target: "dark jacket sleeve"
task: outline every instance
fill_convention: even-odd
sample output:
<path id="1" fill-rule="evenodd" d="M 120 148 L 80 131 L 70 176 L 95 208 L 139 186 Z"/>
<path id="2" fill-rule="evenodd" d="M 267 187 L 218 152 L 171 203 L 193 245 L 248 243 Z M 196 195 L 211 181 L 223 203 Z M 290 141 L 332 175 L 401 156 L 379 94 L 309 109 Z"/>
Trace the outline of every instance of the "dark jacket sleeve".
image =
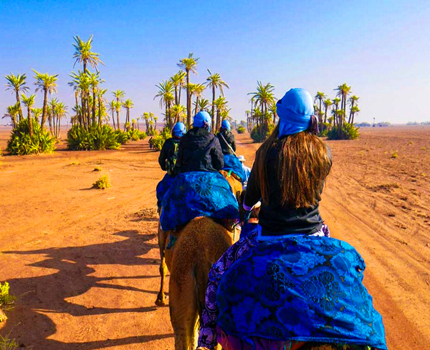
<path id="1" fill-rule="evenodd" d="M 224 158 L 219 140 L 217 137 L 214 137 L 213 141 L 213 146 L 211 150 L 212 166 L 217 170 L 221 170 L 224 166 Z"/>
<path id="2" fill-rule="evenodd" d="M 256 170 L 255 162 L 254 162 L 247 185 L 244 203 L 245 206 L 250 207 L 254 206 L 261 198 L 261 193 Z"/>
<path id="3" fill-rule="evenodd" d="M 165 171 L 167 170 L 166 165 L 166 160 L 168 156 L 168 143 L 167 139 L 165 143 L 164 143 L 159 156 L 158 161 L 162 170 Z"/>

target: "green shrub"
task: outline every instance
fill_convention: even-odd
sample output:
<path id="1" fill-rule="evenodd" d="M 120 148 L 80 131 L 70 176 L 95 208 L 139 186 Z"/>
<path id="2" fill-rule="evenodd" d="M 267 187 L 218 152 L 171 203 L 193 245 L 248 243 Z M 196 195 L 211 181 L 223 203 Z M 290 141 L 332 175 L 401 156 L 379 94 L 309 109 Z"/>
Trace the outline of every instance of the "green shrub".
<path id="1" fill-rule="evenodd" d="M 131 129 L 127 132 L 128 136 L 128 139 L 133 141 L 137 141 L 140 140 L 140 131 L 136 129 Z"/>
<path id="2" fill-rule="evenodd" d="M 254 142 L 258 143 L 262 142 L 267 139 L 267 138 L 272 132 L 274 128 L 274 124 L 270 124 L 266 125 L 263 124 L 259 126 L 255 126 L 251 132 L 251 137 L 254 141 Z"/>
<path id="3" fill-rule="evenodd" d="M 139 132 L 139 136 L 140 140 L 145 140 L 143 139 L 147 138 L 147 134 L 144 132 Z"/>
<path id="4" fill-rule="evenodd" d="M 45 153 L 52 153 L 55 149 L 56 139 L 47 131 L 42 129 L 35 119 L 32 120 L 33 131 L 33 135 L 30 139 L 28 119 L 23 119 L 13 130 L 6 149 L 13 155 L 21 155 Z"/>
<path id="5" fill-rule="evenodd" d="M 10 288 L 8 282 L 4 282 L 3 286 L 0 282 L 0 322 L 6 321 L 7 317 L 4 311 L 8 311 L 13 308 L 16 297 L 10 294 L 9 290 Z"/>
<path id="6" fill-rule="evenodd" d="M 393 152 L 392 156 L 390 157 L 394 159 L 397 158 L 398 158 L 398 153 L 397 151 Z"/>
<path id="7" fill-rule="evenodd" d="M 127 143 L 129 140 L 129 134 L 127 132 L 119 131 L 121 130 L 116 130 L 115 133 L 116 138 L 118 143 L 123 144 Z"/>
<path id="8" fill-rule="evenodd" d="M 111 126 L 107 125 L 93 125 L 86 129 L 83 127 L 75 125 L 68 132 L 68 139 L 67 137 L 68 148 L 72 150 L 95 150 L 118 149 L 120 148 L 120 144 L 116 133 Z"/>
<path id="9" fill-rule="evenodd" d="M 351 140 L 355 139 L 359 136 L 358 132 L 359 128 L 353 125 L 354 124 L 344 123 L 339 133 L 339 129 L 336 125 L 327 132 L 327 136 L 329 140 Z"/>
<path id="10" fill-rule="evenodd" d="M 159 135 L 159 132 L 155 129 L 153 130 L 149 130 L 148 133 L 149 136 L 155 136 Z"/>
<path id="11" fill-rule="evenodd" d="M 93 188 L 100 189 L 105 189 L 111 187 L 110 181 L 107 175 L 103 175 L 101 178 L 94 183 L 93 184 Z"/>
<path id="12" fill-rule="evenodd" d="M 171 138 L 172 136 L 169 129 L 168 128 L 164 128 L 162 132 L 159 135 L 153 136 L 152 141 L 151 141 L 154 148 L 160 151 L 161 151 L 162 147 L 163 147 L 164 143 L 167 139 Z"/>
<path id="13" fill-rule="evenodd" d="M 18 344 L 16 343 L 14 339 L 9 339 L 8 335 L 7 335 L 4 337 L 0 335 L 0 350 L 13 350 L 18 348 Z"/>
<path id="14" fill-rule="evenodd" d="M 236 130 L 237 130 L 238 134 L 240 134 L 244 133 L 246 129 L 245 128 L 245 127 L 241 125 L 239 126 L 238 126 Z"/>

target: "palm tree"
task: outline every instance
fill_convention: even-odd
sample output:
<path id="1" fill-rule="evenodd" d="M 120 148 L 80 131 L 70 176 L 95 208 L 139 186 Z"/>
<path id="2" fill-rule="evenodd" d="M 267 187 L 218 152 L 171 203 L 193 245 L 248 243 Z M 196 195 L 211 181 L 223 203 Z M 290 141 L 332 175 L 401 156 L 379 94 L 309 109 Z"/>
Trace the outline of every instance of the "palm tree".
<path id="1" fill-rule="evenodd" d="M 155 95 L 154 99 L 159 98 L 160 98 L 160 107 L 165 106 L 165 113 L 167 121 L 167 125 L 166 126 L 171 130 L 173 126 L 171 120 L 170 108 L 174 99 L 173 95 L 174 85 L 174 84 L 171 79 L 167 81 L 163 81 L 159 84 L 155 86 L 159 89 L 159 92 Z"/>
<path id="2" fill-rule="evenodd" d="M 324 109 L 325 109 L 324 114 L 324 123 L 327 123 L 327 113 L 328 109 L 332 104 L 332 100 L 328 98 L 323 101 Z"/>
<path id="3" fill-rule="evenodd" d="M 351 120 L 353 120 L 353 113 L 352 111 L 354 107 L 355 107 L 357 102 L 359 98 L 358 96 L 354 95 L 349 98 L 350 106 L 350 114 L 349 118 L 348 123 L 351 123 Z M 355 113 L 359 112 L 357 111 L 353 112 Z"/>
<path id="4" fill-rule="evenodd" d="M 106 101 L 104 97 L 103 97 L 107 92 L 109 90 L 105 89 L 100 89 L 98 92 L 97 99 L 98 97 L 98 122 L 101 127 L 102 121 L 102 117 L 103 115 L 107 115 L 106 112 L 106 108 L 105 103 Z M 109 120 L 109 117 L 107 117 L 107 120 Z"/>
<path id="5" fill-rule="evenodd" d="M 12 90 L 12 93 L 15 92 L 17 104 L 18 104 L 18 113 L 19 117 L 18 122 L 22 119 L 23 119 L 23 115 L 20 103 L 20 100 L 19 93 L 25 93 L 30 89 L 26 86 L 26 75 L 24 74 L 19 74 L 15 76 L 15 75 L 11 73 L 10 75 L 6 75 L 5 77 L 7 81 L 6 88 L 6 90 Z"/>
<path id="6" fill-rule="evenodd" d="M 334 117 L 333 122 L 334 120 L 334 125 L 336 125 L 338 115 L 339 103 L 341 101 L 340 99 L 336 97 L 336 98 L 332 100 L 332 104 L 334 107 L 334 109 L 332 109 L 332 113 Z"/>
<path id="7" fill-rule="evenodd" d="M 270 105 L 269 110 L 272 113 L 273 117 L 273 124 L 277 123 L 276 122 L 277 112 L 277 107 L 275 99 Z"/>
<path id="8" fill-rule="evenodd" d="M 171 79 L 170 79 L 173 84 L 175 93 L 175 103 L 176 105 L 180 104 L 180 100 L 181 90 L 184 85 L 184 79 L 186 75 L 187 74 L 183 71 L 181 69 L 178 73 L 171 77 Z M 179 95 L 178 93 L 179 90 Z"/>
<path id="9" fill-rule="evenodd" d="M 185 117 L 185 107 L 182 105 L 173 105 L 171 109 L 171 116 L 174 121 L 174 125 L 175 124 L 180 121 L 184 121 Z"/>
<path id="10" fill-rule="evenodd" d="M 27 97 L 25 94 L 21 94 L 21 98 L 24 105 L 27 106 L 28 112 L 28 120 L 30 136 L 31 138 L 33 135 L 32 119 L 31 114 L 32 108 L 34 104 L 36 95 L 34 94 L 31 95 Z"/>
<path id="11" fill-rule="evenodd" d="M 203 91 L 205 90 L 206 86 L 203 84 L 195 84 L 194 89 L 194 94 L 196 97 L 196 102 L 195 100 L 196 106 L 194 115 L 195 114 L 197 113 L 197 106 L 199 102 L 199 101 L 202 97 Z"/>
<path id="12" fill-rule="evenodd" d="M 221 96 L 213 102 L 216 108 L 216 130 L 218 130 L 220 128 L 221 124 L 221 113 L 225 110 L 227 105 L 227 100 L 223 97 Z M 212 131 L 215 133 L 215 130 Z"/>
<path id="13" fill-rule="evenodd" d="M 223 81 L 219 73 L 212 74 L 210 70 L 208 69 L 209 74 L 210 74 L 208 78 L 206 79 L 206 83 L 208 87 L 212 88 L 212 129 L 215 133 L 215 106 L 214 102 L 216 97 L 215 95 L 217 87 L 220 91 L 222 96 L 224 96 L 223 87 L 225 87 L 229 88 L 229 87 L 226 82 Z"/>
<path id="14" fill-rule="evenodd" d="M 75 44 L 73 44 L 75 51 L 73 56 L 76 60 L 74 65 L 79 62 L 83 64 L 83 72 L 86 73 L 87 71 L 87 65 L 89 64 L 98 71 L 97 66 L 99 63 L 103 65 L 105 64 L 99 59 L 99 54 L 91 51 L 91 47 L 93 36 L 91 35 L 89 39 L 85 42 L 81 40 L 79 36 L 74 36 Z"/>
<path id="15" fill-rule="evenodd" d="M 189 78 L 190 72 L 197 74 L 196 68 L 198 59 L 200 58 L 195 58 L 193 57 L 193 53 L 190 53 L 187 58 L 182 58 L 178 64 L 179 67 L 185 70 L 186 74 L 187 99 L 187 123 L 189 127 L 191 124 L 191 96 L 189 86 L 190 88 L 190 80 Z"/>
<path id="16" fill-rule="evenodd" d="M 117 103 L 116 107 L 117 115 L 117 125 L 119 131 L 120 129 L 119 112 L 120 111 L 121 103 L 122 98 L 125 96 L 125 92 L 121 90 L 117 90 L 113 92 L 113 94 L 116 99 L 116 103 Z M 118 106 L 119 103 L 119 108 Z"/>
<path id="17" fill-rule="evenodd" d="M 97 92 L 97 88 L 99 84 L 104 82 L 104 80 L 99 78 L 101 77 L 100 76 L 98 72 L 96 73 L 92 73 L 88 72 L 87 74 L 89 79 L 89 83 L 92 88 L 92 123 L 95 124 L 96 122 L 96 107 L 97 103 L 96 103 L 98 99 L 96 97 Z"/>
<path id="18" fill-rule="evenodd" d="M 49 103 L 48 108 L 48 123 L 50 128 L 50 132 L 53 134 L 54 134 L 55 126 L 55 114 L 57 106 L 59 102 L 57 98 L 53 98 Z"/>
<path id="19" fill-rule="evenodd" d="M 267 126 L 267 112 L 268 108 L 276 99 L 273 93 L 274 86 L 268 83 L 264 86 L 259 80 L 257 83 L 257 91 L 249 93 L 248 95 L 252 95 L 252 99 L 255 103 L 255 107 L 259 106 L 261 113 L 260 119 L 261 117 L 261 123 Z"/>
<path id="20" fill-rule="evenodd" d="M 43 113 L 43 109 L 41 108 L 34 108 L 32 109 L 33 117 L 37 123 L 39 122 L 39 118 L 42 114 Z"/>
<path id="21" fill-rule="evenodd" d="M 200 111 L 207 111 L 210 105 L 210 103 L 208 99 L 202 98 L 197 101 L 195 101 L 194 105 L 196 109 L 196 113 Z"/>
<path id="22" fill-rule="evenodd" d="M 335 96 L 340 96 L 341 98 L 341 108 L 343 111 L 345 116 L 346 114 L 346 104 L 348 95 L 351 93 L 351 87 L 345 83 L 340 85 L 335 89 L 337 91 L 337 95 Z"/>
<path id="23" fill-rule="evenodd" d="M 113 100 L 109 103 L 109 110 L 111 113 L 112 114 L 113 128 L 116 129 L 115 121 L 115 117 L 114 114 L 116 110 L 116 102 L 117 101 Z"/>
<path id="24" fill-rule="evenodd" d="M 322 103 L 323 101 L 326 97 L 324 93 L 318 91 L 315 97 L 314 102 L 320 101 L 319 102 L 319 107 L 318 107 L 321 112 L 322 110 Z"/>
<path id="25" fill-rule="evenodd" d="M 11 120 L 13 128 L 16 128 L 17 124 L 17 120 L 16 117 L 19 116 L 20 105 L 18 102 L 14 105 L 10 106 L 7 107 L 7 111 L 2 118 L 4 118 L 9 117 Z"/>
<path id="26" fill-rule="evenodd" d="M 122 105 L 126 110 L 126 124 L 129 125 L 130 125 L 130 109 L 134 107 L 134 104 L 131 99 L 126 99 Z M 125 126 L 124 129 L 125 131 Z M 127 130 L 128 132 L 128 127 Z"/>
<path id="27" fill-rule="evenodd" d="M 43 110 L 41 124 L 41 128 L 43 129 L 46 121 L 47 113 L 48 98 L 48 94 L 57 93 L 57 85 L 56 83 L 58 75 L 50 75 L 47 73 L 42 74 L 33 69 L 33 71 L 36 75 L 33 77 L 37 80 L 35 84 L 37 87 L 36 92 L 40 90 L 43 91 L 44 95 Z"/>
<path id="28" fill-rule="evenodd" d="M 354 124 L 354 118 L 356 113 L 360 112 L 360 108 L 357 106 L 353 106 L 352 108 L 351 106 L 350 114 L 350 118 L 349 122 L 350 124 Z"/>

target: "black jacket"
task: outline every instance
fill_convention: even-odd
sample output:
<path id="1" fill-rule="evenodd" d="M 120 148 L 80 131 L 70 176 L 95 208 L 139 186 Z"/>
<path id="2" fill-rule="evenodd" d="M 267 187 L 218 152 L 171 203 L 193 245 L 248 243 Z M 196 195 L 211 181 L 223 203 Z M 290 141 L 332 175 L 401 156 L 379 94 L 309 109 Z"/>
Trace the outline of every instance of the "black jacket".
<path id="1" fill-rule="evenodd" d="M 180 139 L 176 138 L 170 138 L 165 141 L 165 142 L 160 153 L 158 160 L 160 166 L 163 171 L 167 171 L 167 161 L 173 159 L 175 156 L 175 145 L 179 145 Z"/>
<path id="2" fill-rule="evenodd" d="M 277 176 L 280 147 L 281 142 L 277 144 L 280 146 L 272 148 L 269 153 L 267 167 L 271 171 L 268 171 L 269 194 L 269 202 L 266 204 L 262 203 L 259 216 L 259 223 L 262 228 L 262 235 L 271 236 L 290 234 L 311 234 L 315 233 L 321 229 L 323 221 L 319 213 L 319 204 L 308 208 L 290 208 L 287 204 L 281 205 L 281 190 Z M 261 196 L 261 192 L 259 186 L 258 175 L 255 170 L 255 162 L 249 178 L 244 203 L 250 207 L 260 200 Z M 330 159 L 332 154 L 328 148 Z"/>
<path id="3" fill-rule="evenodd" d="M 225 130 L 221 130 L 217 135 L 218 138 L 222 149 L 223 154 L 232 154 L 236 151 L 236 147 L 234 135 L 229 131 Z M 229 148 L 228 144 L 229 145 L 231 146 Z"/>
<path id="4" fill-rule="evenodd" d="M 180 173 L 195 171 L 201 171 L 214 172 L 221 170 L 224 165 L 223 156 L 220 144 L 216 137 L 203 128 L 193 128 L 186 133 L 182 138 L 179 146 L 178 159 L 176 164 Z"/>

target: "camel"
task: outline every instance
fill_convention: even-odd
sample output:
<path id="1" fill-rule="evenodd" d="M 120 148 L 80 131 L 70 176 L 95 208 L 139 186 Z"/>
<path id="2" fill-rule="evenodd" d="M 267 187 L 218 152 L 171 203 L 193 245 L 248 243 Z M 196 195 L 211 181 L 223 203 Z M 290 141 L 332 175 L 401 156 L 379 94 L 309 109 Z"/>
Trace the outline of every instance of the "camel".
<path id="1" fill-rule="evenodd" d="M 182 350 L 195 349 L 196 343 L 196 333 L 199 317 L 201 317 L 210 268 L 221 256 L 240 236 L 234 228 L 227 228 L 213 219 L 204 217 L 199 217 L 192 220 L 184 226 L 170 231 L 162 231 L 159 223 L 158 237 L 160 252 L 160 274 L 161 278 L 160 289 L 155 303 L 159 306 L 167 305 L 164 290 L 166 272 L 166 265 L 171 274 L 169 287 L 170 299 L 170 310 L 171 320 L 175 335 L 175 350 Z M 239 179 L 227 172 L 222 171 L 230 185 L 233 193 L 239 201 L 242 190 L 242 185 Z"/>

